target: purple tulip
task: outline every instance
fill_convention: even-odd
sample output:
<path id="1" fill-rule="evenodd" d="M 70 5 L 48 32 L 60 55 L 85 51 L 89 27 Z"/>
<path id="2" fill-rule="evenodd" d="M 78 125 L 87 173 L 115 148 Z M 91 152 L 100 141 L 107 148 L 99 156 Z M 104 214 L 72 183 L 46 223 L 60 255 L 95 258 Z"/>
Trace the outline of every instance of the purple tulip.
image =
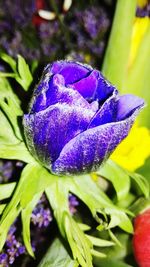
<path id="1" fill-rule="evenodd" d="M 94 70 L 90 66 L 81 64 L 77 62 L 67 61 L 58 61 L 48 65 L 45 68 L 41 79 L 34 92 L 30 105 L 29 114 L 24 115 L 23 123 L 26 140 L 29 149 L 33 156 L 54 174 L 64 174 L 87 173 L 96 170 L 110 155 L 121 141 L 127 136 L 132 125 L 139 111 L 144 105 L 144 100 L 132 95 L 127 95 L 119 96 L 117 89 L 108 82 L 98 70 Z"/>

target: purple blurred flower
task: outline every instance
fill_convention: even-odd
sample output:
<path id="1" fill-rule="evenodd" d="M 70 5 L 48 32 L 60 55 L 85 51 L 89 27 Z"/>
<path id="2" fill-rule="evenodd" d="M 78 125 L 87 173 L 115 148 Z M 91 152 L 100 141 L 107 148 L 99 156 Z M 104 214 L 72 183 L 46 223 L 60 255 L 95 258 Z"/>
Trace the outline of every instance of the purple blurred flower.
<path id="1" fill-rule="evenodd" d="M 45 209 L 44 207 L 36 207 L 33 212 L 32 214 L 32 218 L 31 218 L 34 225 L 36 225 L 40 228 L 43 227 L 47 227 L 50 223 L 52 220 L 52 216 L 49 208 Z"/>
<path id="2" fill-rule="evenodd" d="M 7 181 L 11 178 L 13 171 L 14 167 L 12 161 L 4 161 L 0 160 L 0 180 L 1 184 L 3 182 L 9 182 Z"/>
<path id="3" fill-rule="evenodd" d="M 16 258 L 23 254 L 25 254 L 26 251 L 24 246 L 23 246 L 21 242 L 19 242 L 16 238 L 15 231 L 16 233 L 16 228 L 15 224 L 13 224 L 10 229 L 9 231 L 5 245 L 5 252 L 2 252 L 0 255 L 0 264 L 5 267 L 9 266 L 13 264 Z"/>
<path id="4" fill-rule="evenodd" d="M 27 1 L 21 0 L 14 0 L 12 4 L 12 1 L 10 0 L 6 0 L 2 2 L 2 7 L 0 4 L 0 7 L 5 17 L 5 10 L 7 10 L 7 17 L 9 14 L 8 20 L 19 25 L 23 26 L 23 27 L 31 21 L 33 13 L 36 11 L 36 7 L 35 0 L 25 0 Z"/>
<path id="5" fill-rule="evenodd" d="M 38 16 L 38 6 L 45 5 L 41 8 L 49 11 L 53 11 L 53 5 L 51 5 L 50 1 L 43 1 L 29 0 L 25 1 L 21 0 L 8 0 L 4 1 L 0 1 L 0 14 L 1 18 L 0 25 L 0 47 L 13 57 L 16 57 L 18 53 L 22 55 L 30 62 L 34 59 L 47 62 L 51 59 L 53 60 L 67 56 L 74 52 L 73 60 L 78 60 L 78 55 L 80 52 L 83 56 L 82 62 L 83 61 L 96 65 L 101 58 L 102 57 L 106 42 L 106 37 L 110 24 L 110 18 L 108 10 L 103 8 L 103 4 L 96 1 L 94 1 L 92 5 L 84 1 L 78 3 L 74 1 L 73 4 L 68 12 L 62 12 L 62 0 L 54 1 L 60 14 L 61 20 L 56 16 L 55 20 L 51 21 L 41 19 L 37 26 L 34 22 L 34 17 Z"/>
<path id="6" fill-rule="evenodd" d="M 143 18 L 144 17 L 150 17 L 150 1 L 148 1 L 146 5 L 143 7 L 137 7 L 136 16 L 139 17 Z"/>
<path id="7" fill-rule="evenodd" d="M 88 172 L 95 170 L 106 160 L 116 147 L 127 135 L 139 111 L 144 105 L 144 100 L 132 95 L 127 95 L 119 96 L 116 88 L 107 82 L 99 71 L 92 69 L 90 66 L 70 61 L 58 61 L 47 66 L 44 71 L 41 79 L 38 85 L 35 89 L 33 97 L 30 105 L 29 114 L 24 115 L 23 123 L 25 135 L 28 147 L 34 157 L 53 173 L 58 174 L 70 174 Z"/>
<path id="8" fill-rule="evenodd" d="M 104 32 L 105 32 L 109 25 L 109 20 L 104 10 L 105 9 L 103 9 L 99 7 L 92 6 L 82 11 L 76 11 L 76 15 L 78 19 L 83 26 L 85 30 L 89 35 L 92 39 L 94 39 L 98 37 L 98 35 L 103 33 Z"/>
<path id="9" fill-rule="evenodd" d="M 79 204 L 79 202 L 75 196 L 71 194 L 69 196 L 69 208 L 72 215 L 75 213 L 76 213 L 77 209 L 76 211 L 76 208 Z"/>

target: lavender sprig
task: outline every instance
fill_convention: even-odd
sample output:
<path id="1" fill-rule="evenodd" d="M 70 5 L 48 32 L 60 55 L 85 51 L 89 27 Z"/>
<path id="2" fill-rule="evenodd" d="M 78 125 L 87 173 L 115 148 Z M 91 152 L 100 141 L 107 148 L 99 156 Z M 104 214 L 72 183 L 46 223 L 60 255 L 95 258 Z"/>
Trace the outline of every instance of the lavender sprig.
<path id="1" fill-rule="evenodd" d="M 0 262 L 1 266 L 5 267 L 9 267 L 10 265 L 14 264 L 15 260 L 21 255 L 27 255 L 25 247 L 23 243 L 22 237 L 17 235 L 17 230 L 18 226 L 17 223 L 17 219 L 14 224 L 11 227 L 8 234 L 3 251 L 0 255 Z M 40 236 L 42 241 L 45 237 L 43 235 L 43 230 L 47 228 L 49 226 L 53 219 L 53 217 L 49 207 L 48 206 L 48 202 L 44 194 L 43 194 L 40 200 L 35 208 L 32 213 L 31 219 L 31 223 L 35 226 L 39 233 L 38 234 L 38 239 Z M 79 203 L 76 197 L 70 194 L 69 197 L 69 205 L 71 214 L 73 214 L 77 211 L 76 208 L 79 204 Z M 36 231 L 31 228 L 32 238 L 32 248 L 36 253 L 38 242 L 36 238 Z"/>

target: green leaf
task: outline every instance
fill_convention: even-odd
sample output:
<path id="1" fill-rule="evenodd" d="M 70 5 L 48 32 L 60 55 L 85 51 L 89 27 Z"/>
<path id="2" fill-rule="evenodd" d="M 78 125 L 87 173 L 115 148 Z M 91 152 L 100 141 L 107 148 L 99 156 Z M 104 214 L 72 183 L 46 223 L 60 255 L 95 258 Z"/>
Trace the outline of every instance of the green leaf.
<path id="1" fill-rule="evenodd" d="M 6 204 L 0 204 L 0 215 L 1 215 L 6 206 Z"/>
<path id="2" fill-rule="evenodd" d="M 54 215 L 57 221 L 60 231 L 63 236 L 65 235 L 64 226 L 63 222 L 62 224 L 64 213 L 65 212 L 66 212 L 70 213 L 69 208 L 68 198 L 69 194 L 68 187 L 67 185 L 64 177 L 61 178 L 63 179 L 59 179 L 59 177 L 57 177 L 53 176 L 53 177 L 55 180 L 55 182 L 45 189 L 45 192 L 49 201 L 50 204 L 54 211 Z M 62 204 L 63 202 L 63 206 Z"/>
<path id="3" fill-rule="evenodd" d="M 117 226 L 117 225 L 127 232 L 132 232 L 133 230 L 130 220 L 126 214 L 127 212 L 131 215 L 134 215 L 129 212 L 129 211 L 122 208 L 114 205 L 110 199 L 107 196 L 100 188 L 92 179 L 89 175 L 79 175 L 81 176 L 74 177 L 72 178 L 74 182 L 70 183 L 69 187 L 71 187 L 69 191 L 73 193 L 84 202 L 91 211 L 93 215 L 94 218 L 100 223 L 99 230 L 103 230 L 103 228 L 109 229 L 108 228 Z M 96 214 L 99 213 L 103 214 L 104 219 L 103 220 Z M 107 216 L 111 216 L 111 224 L 108 225 L 108 220 Z"/>
<path id="4" fill-rule="evenodd" d="M 37 194 L 42 194 L 46 188 L 52 185 L 55 181 L 55 176 L 50 174 L 47 169 L 44 168 L 44 167 L 37 163 L 33 163 L 35 164 L 30 164 L 30 168 L 28 174 L 28 180 L 24 185 L 24 186 L 20 200 L 21 207 L 24 208 L 32 201 L 33 197 Z M 31 204 L 32 206 L 32 203 Z"/>
<path id="5" fill-rule="evenodd" d="M 18 70 L 20 77 L 16 77 L 16 79 L 21 85 L 24 89 L 26 91 L 28 90 L 33 80 L 32 74 L 31 73 L 29 69 L 29 67 L 26 62 L 24 58 L 20 55 L 18 55 Z"/>
<path id="6" fill-rule="evenodd" d="M 0 109 L 0 120 L 1 124 L 0 131 L 0 146 L 3 145 L 5 145 L 10 144 L 10 145 L 18 143 L 18 140 L 15 135 L 12 127 L 11 126 L 9 121 L 5 114 Z M 0 153 L 1 155 L 1 150 Z"/>
<path id="7" fill-rule="evenodd" d="M 90 240 L 93 245 L 93 246 L 102 247 L 108 247 L 113 246 L 116 244 L 114 242 L 102 239 L 88 235 L 85 236 Z"/>
<path id="8" fill-rule="evenodd" d="M 24 241 L 27 248 L 29 254 L 33 256 L 32 248 L 30 242 L 30 219 L 31 213 L 43 192 L 46 187 L 51 185 L 55 180 L 51 174 L 44 168 L 35 161 L 27 165 L 26 165 L 21 174 L 21 177 L 19 181 L 12 197 L 10 201 L 4 210 L 0 222 L 0 249 L 2 249 L 6 239 L 8 231 L 11 225 L 21 211 L 22 211 L 23 233 Z M 12 185 L 3 185 L 4 189 L 7 196 L 9 197 L 13 189 L 14 189 Z M 1 198 L 5 197 L 1 192 Z"/>
<path id="9" fill-rule="evenodd" d="M 22 172 L 21 177 L 18 183 L 17 187 L 11 200 L 5 208 L 0 221 L 0 250 L 1 250 L 5 242 L 7 235 L 8 232 L 11 225 L 14 221 L 21 211 L 22 207 L 21 208 L 20 203 L 21 197 L 24 191 L 25 185 L 28 183 L 30 183 L 30 176 L 32 176 L 34 172 L 33 172 L 35 167 L 37 166 L 37 163 L 31 164 L 26 165 Z M 33 196 L 34 198 L 34 195 Z"/>
<path id="10" fill-rule="evenodd" d="M 20 103 L 20 101 L 16 94 L 14 93 L 7 79 L 3 78 L 0 78 L 0 99 L 3 100 L 8 98 L 8 97 L 10 98 L 18 104 Z"/>
<path id="11" fill-rule="evenodd" d="M 129 192 L 130 186 L 130 179 L 126 172 L 119 166 L 112 161 L 110 160 L 108 160 L 96 173 L 104 177 L 108 180 L 111 181 L 116 191 L 118 199 L 118 201 L 120 201 L 126 198 Z"/>
<path id="12" fill-rule="evenodd" d="M 1 107 L 0 114 L 1 127 L 0 130 L 0 143 L 7 144 L 7 143 L 11 144 L 15 143 L 15 144 L 19 142 L 17 139 L 22 140 L 21 130 L 20 129 L 18 123 L 18 117 L 22 116 L 23 113 L 20 107 L 20 102 L 18 98 L 13 92 L 11 87 L 6 79 L 1 79 L 0 77 L 0 109 Z"/>
<path id="13" fill-rule="evenodd" d="M 17 64 L 16 62 L 13 58 L 8 55 L 4 53 L 0 53 L 0 56 L 5 62 L 9 64 L 12 69 L 14 73 L 6 73 L 2 72 L 0 73 L 0 77 L 10 77 L 15 78 L 18 83 L 22 86 L 25 91 L 27 91 L 29 88 L 33 80 L 33 78 L 28 65 L 27 64 L 24 58 L 20 55 L 18 55 L 18 60 Z"/>
<path id="14" fill-rule="evenodd" d="M 73 255 L 74 259 L 77 259 L 81 266 L 86 267 L 86 266 L 90 267 L 94 266 L 92 264 L 92 258 L 91 254 L 92 244 L 87 238 L 81 230 L 78 225 L 73 219 L 70 215 L 66 213 L 66 216 L 64 217 L 64 221 L 63 221 L 65 229 L 65 232 L 71 248 L 72 250 Z"/>
<path id="15" fill-rule="evenodd" d="M 109 229 L 108 228 L 108 232 L 111 238 L 116 244 L 117 245 L 122 248 L 122 243 L 121 245 L 120 241 L 114 233 Z M 126 235 L 127 235 L 127 234 L 126 233 Z"/>
<path id="16" fill-rule="evenodd" d="M 135 216 L 139 214 L 139 213 L 143 213 L 145 210 L 150 208 L 150 199 L 146 199 L 142 197 L 140 198 L 138 198 L 137 201 L 134 202 L 133 205 L 131 205 L 129 209 L 135 214 Z"/>
<path id="17" fill-rule="evenodd" d="M 122 208 L 127 208 L 134 202 L 137 197 L 135 194 L 129 192 L 126 197 L 126 198 L 118 202 L 117 205 L 118 206 Z"/>
<path id="18" fill-rule="evenodd" d="M 103 191 L 98 186 L 92 179 L 89 175 L 80 175 L 82 176 L 77 176 L 72 178 L 73 180 L 70 185 L 70 191 L 79 197 L 87 206 L 91 211 L 94 217 L 96 217 L 97 213 L 105 209 L 103 208 L 113 206 L 113 204 L 111 201 Z"/>
<path id="19" fill-rule="evenodd" d="M 61 241 L 57 238 L 58 239 L 55 239 L 40 263 L 38 266 L 39 267 L 78 267 L 79 265 L 76 261 L 71 258 L 68 252 L 65 248 Z"/>
<path id="20" fill-rule="evenodd" d="M 1 251 L 3 247 L 7 237 L 8 232 L 10 228 L 10 227 L 15 220 L 19 214 L 20 212 L 20 208 L 16 206 L 12 208 L 9 212 L 6 217 L 3 217 L 3 215 L 2 216 L 3 219 L 1 219 L 0 224 L 0 251 Z M 5 208 L 3 213 L 4 215 L 4 213 L 6 209 Z"/>
<path id="21" fill-rule="evenodd" d="M 22 209 L 22 215 L 23 233 L 23 237 L 26 248 L 28 252 L 31 256 L 34 256 L 30 240 L 30 220 L 31 214 L 34 208 L 38 202 L 42 194 L 46 188 L 52 184 L 55 180 L 55 179 L 45 168 L 38 164 L 33 164 L 29 167 L 27 174 L 27 181 L 23 183 L 22 193 L 20 197 L 20 205 Z"/>
<path id="22" fill-rule="evenodd" d="M 13 71 L 16 72 L 16 69 L 17 65 L 15 60 L 10 56 L 9 55 L 2 52 L 0 54 L 0 58 L 4 61 L 9 64 Z"/>
<path id="23" fill-rule="evenodd" d="M 12 193 L 13 192 L 16 185 L 16 183 L 14 182 L 12 183 L 4 184 L 0 184 L 0 200 L 3 200 L 10 197 Z"/>
<path id="24" fill-rule="evenodd" d="M 123 261 L 126 256 L 129 255 L 129 252 L 132 245 L 131 242 L 131 236 L 128 234 L 122 231 L 118 231 L 116 230 L 113 238 L 116 243 L 116 246 L 106 247 L 100 248 L 99 250 L 107 255 L 107 259 L 112 260 L 118 260 Z M 116 238 L 117 242 L 115 240 Z M 111 233 L 112 235 L 112 232 Z"/>
<path id="25" fill-rule="evenodd" d="M 36 70 L 38 66 L 38 64 L 39 64 L 37 60 L 33 60 L 31 66 L 31 71 L 33 74 Z"/>
<path id="26" fill-rule="evenodd" d="M 16 76 L 16 74 L 14 73 L 10 73 L 0 72 L 0 78 L 2 78 L 7 77 L 5 78 L 10 77 L 15 78 Z"/>
<path id="27" fill-rule="evenodd" d="M 53 185 L 46 189 L 46 194 L 52 208 L 53 209 L 55 218 L 56 218 L 59 229 L 64 238 L 67 238 L 68 241 L 72 251 L 74 259 L 76 260 L 77 259 L 81 266 L 86 267 L 86 266 L 91 267 L 92 267 L 92 259 L 90 249 L 91 251 L 92 245 L 90 241 L 89 241 L 82 231 L 79 226 L 71 216 L 70 214 L 68 200 L 69 191 L 69 186 L 68 182 L 71 178 L 61 177 L 61 179 L 58 179 Z"/>
<path id="28" fill-rule="evenodd" d="M 9 144 L 1 143 L 0 141 L 0 158 L 6 159 L 17 160 L 23 161 L 27 163 L 35 162 L 34 158 L 31 155 L 26 146 L 24 142 L 19 142 L 15 144 Z"/>
<path id="29" fill-rule="evenodd" d="M 7 118 L 8 118 L 11 125 L 14 131 L 14 133 L 18 139 L 22 141 L 22 136 L 21 131 L 18 124 L 18 118 L 23 115 L 23 112 L 19 106 L 13 99 L 9 97 L 8 99 L 7 97 L 7 103 L 3 101 L 0 101 L 0 106 L 5 114 L 6 114 Z"/>
<path id="30" fill-rule="evenodd" d="M 114 267 L 132 267 L 134 266 L 128 265 L 128 264 L 121 261 L 112 259 L 113 260 L 107 259 L 105 260 L 100 260 L 96 262 L 95 267 L 111 267 L 109 266 Z"/>
<path id="31" fill-rule="evenodd" d="M 21 215 L 22 215 L 23 232 L 23 237 L 24 243 L 29 254 L 33 257 L 34 257 L 34 255 L 31 244 L 30 229 L 30 220 L 32 212 L 39 200 L 42 194 L 43 193 L 38 193 L 40 194 L 36 194 L 32 196 L 32 202 L 31 200 L 22 211 Z"/>
<path id="32" fill-rule="evenodd" d="M 19 206 L 20 201 L 23 191 L 25 184 L 30 181 L 29 178 L 30 180 L 30 175 L 32 175 L 32 171 L 35 165 L 35 163 L 33 164 L 34 163 L 26 165 L 21 174 L 21 176 L 16 189 L 13 196 L 11 200 L 4 211 L 3 215 L 1 219 L 0 224 L 4 221 L 11 211 Z"/>
<path id="33" fill-rule="evenodd" d="M 130 50 L 131 41 L 131 37 L 133 26 L 135 14 L 136 10 L 137 0 L 118 0 L 116 8 L 115 15 L 112 28 L 109 41 L 106 52 L 103 65 L 103 75 L 120 89 L 123 87 L 124 81 L 127 73 L 127 69 Z"/>
<path id="34" fill-rule="evenodd" d="M 149 196 L 150 191 L 150 187 L 148 182 L 147 179 L 140 174 L 134 173 L 127 171 L 126 171 L 130 177 L 134 180 L 140 189 L 142 193 L 143 193 L 146 198 L 150 197 Z"/>
<path id="35" fill-rule="evenodd" d="M 81 223 L 78 223 L 79 226 L 82 231 L 89 231 L 91 228 L 89 225 Z"/>
<path id="36" fill-rule="evenodd" d="M 95 250 L 93 249 L 91 249 L 91 253 L 93 257 L 94 256 L 100 258 L 106 258 L 107 257 L 106 254 L 103 253 Z"/>
<path id="37" fill-rule="evenodd" d="M 110 214 L 111 218 L 110 222 L 108 226 L 108 228 L 112 228 L 116 226 L 118 226 L 125 231 L 129 233 L 133 233 L 133 227 L 131 222 L 129 218 L 125 213 L 126 212 L 124 212 L 120 210 L 116 211 L 118 210 L 111 208 L 106 208 L 105 211 L 108 214 Z"/>

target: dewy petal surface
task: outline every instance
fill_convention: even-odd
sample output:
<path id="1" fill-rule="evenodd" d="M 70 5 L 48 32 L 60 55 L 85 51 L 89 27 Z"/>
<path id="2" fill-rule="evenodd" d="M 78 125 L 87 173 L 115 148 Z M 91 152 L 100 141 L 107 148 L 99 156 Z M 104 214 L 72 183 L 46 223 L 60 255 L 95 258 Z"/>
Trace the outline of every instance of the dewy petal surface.
<path id="1" fill-rule="evenodd" d="M 113 94 L 114 90 L 116 90 L 116 88 L 106 80 L 100 72 L 99 71 L 99 75 L 97 88 L 95 94 L 94 99 L 97 99 L 101 102 L 103 102 L 109 97 Z"/>
<path id="2" fill-rule="evenodd" d="M 58 104 L 51 106 L 45 110 L 34 114 L 25 115 L 24 120 L 25 135 L 27 140 L 30 151 L 35 155 L 37 159 L 39 159 L 44 162 L 48 168 L 50 168 L 51 162 L 55 161 L 59 155 L 62 149 L 65 145 L 67 143 L 73 138 L 80 133 L 86 130 L 89 123 L 94 114 L 93 110 L 87 110 L 81 107 L 76 106 L 72 107 L 68 105 Z M 32 140 L 32 143 L 29 141 Z"/>
<path id="3" fill-rule="evenodd" d="M 131 115 L 132 112 L 138 108 L 143 106 L 143 99 L 133 95 L 127 94 L 128 95 L 123 95 L 119 97 L 118 104 L 117 119 L 118 121 L 126 118 L 130 115 Z"/>
<path id="4" fill-rule="evenodd" d="M 114 90 L 113 95 L 107 99 L 92 119 L 88 127 L 88 128 L 92 128 L 103 124 L 114 122 L 116 121 L 117 112 L 118 102 L 118 94 L 117 90 Z"/>
<path id="5" fill-rule="evenodd" d="M 97 88 L 98 82 L 98 78 L 99 72 L 95 70 L 91 71 L 89 75 L 86 77 L 72 84 L 68 85 L 70 87 L 76 90 L 85 98 L 91 100 L 89 99 L 93 99 L 94 94 Z"/>
<path id="6" fill-rule="evenodd" d="M 139 109 L 137 109 L 131 116 L 123 121 L 105 124 L 97 127 L 92 128 L 80 134 L 73 139 L 68 143 L 66 145 L 62 150 L 58 159 L 54 162 L 52 166 L 52 170 L 54 173 L 63 174 L 90 172 L 96 170 L 98 166 L 104 162 L 114 150 L 121 141 L 127 136 L 130 129 L 138 113 Z"/>
<path id="7" fill-rule="evenodd" d="M 71 106 L 73 105 L 83 107 L 88 109 L 92 109 L 90 105 L 84 97 L 76 90 L 64 86 L 64 81 L 65 83 L 63 76 L 59 74 L 56 74 L 52 76 L 49 76 L 49 80 L 45 80 L 39 83 L 40 88 L 42 83 L 44 85 L 43 86 L 38 94 L 36 94 L 37 90 L 36 90 L 31 103 L 30 105 L 31 107 L 31 113 L 35 113 L 45 109 L 51 105 L 53 105 L 57 103 L 67 104 Z"/>
<path id="8" fill-rule="evenodd" d="M 63 76 L 65 80 L 65 84 L 71 84 L 76 82 L 84 78 L 90 74 L 90 73 L 93 69 L 88 65 L 79 63 L 80 62 L 64 61 L 58 61 L 54 63 L 53 63 L 51 68 L 51 72 L 54 74 L 58 73 L 62 75 Z"/>

